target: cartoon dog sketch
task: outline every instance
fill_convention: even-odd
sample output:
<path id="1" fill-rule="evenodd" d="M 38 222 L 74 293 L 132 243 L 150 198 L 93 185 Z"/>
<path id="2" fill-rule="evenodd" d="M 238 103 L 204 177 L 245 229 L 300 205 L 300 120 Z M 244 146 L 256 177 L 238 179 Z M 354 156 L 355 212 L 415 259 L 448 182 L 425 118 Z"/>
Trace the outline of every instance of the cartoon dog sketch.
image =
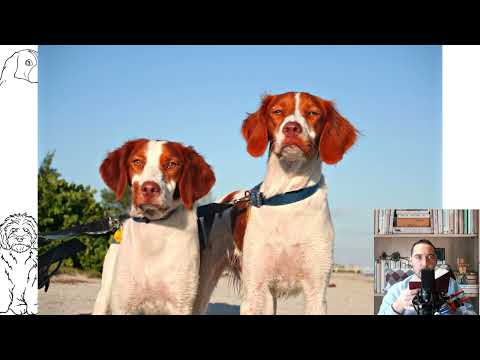
<path id="1" fill-rule="evenodd" d="M 15 314 L 35 314 L 37 311 L 37 279 L 38 273 L 37 250 L 38 239 L 37 234 L 37 225 L 34 218 L 25 213 L 10 215 L 0 226 L 0 313 Z"/>
<path id="2" fill-rule="evenodd" d="M 0 77 L 0 87 L 10 86 L 12 82 L 18 82 L 19 80 L 23 80 L 33 83 L 38 83 L 38 54 L 35 50 L 25 49 L 16 52 L 6 60 Z"/>

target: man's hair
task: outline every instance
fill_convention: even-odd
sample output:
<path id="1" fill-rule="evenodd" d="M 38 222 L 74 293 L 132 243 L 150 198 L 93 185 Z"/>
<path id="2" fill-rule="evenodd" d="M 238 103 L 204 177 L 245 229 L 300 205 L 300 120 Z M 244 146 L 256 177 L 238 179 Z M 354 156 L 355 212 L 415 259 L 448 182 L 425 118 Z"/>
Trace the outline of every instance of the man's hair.
<path id="1" fill-rule="evenodd" d="M 434 250 L 434 251 L 436 255 L 436 249 L 435 247 L 429 240 L 425 239 L 420 239 L 412 245 L 411 250 L 411 255 L 413 255 L 413 250 L 416 245 L 421 244 L 427 244 L 431 246 Z"/>

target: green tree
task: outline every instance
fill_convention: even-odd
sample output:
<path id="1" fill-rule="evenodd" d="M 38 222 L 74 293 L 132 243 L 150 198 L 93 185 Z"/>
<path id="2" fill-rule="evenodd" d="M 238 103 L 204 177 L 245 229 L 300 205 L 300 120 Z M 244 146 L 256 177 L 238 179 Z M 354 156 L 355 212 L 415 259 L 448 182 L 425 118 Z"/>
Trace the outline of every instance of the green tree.
<path id="1" fill-rule="evenodd" d="M 104 210 L 111 216 L 116 216 L 130 212 L 131 197 L 131 193 L 130 189 L 126 189 L 120 201 L 117 201 L 115 193 L 109 189 L 104 189 L 100 191 L 101 197 L 101 204 Z"/>
<path id="2" fill-rule="evenodd" d="M 69 228 L 73 226 L 99 220 L 105 217 L 105 211 L 101 204 L 97 203 L 94 196 L 96 191 L 88 186 L 74 184 L 62 179 L 60 173 L 52 165 L 55 152 L 49 152 L 42 161 L 38 174 L 38 225 L 40 234 Z M 86 250 L 64 261 L 64 266 L 78 268 L 84 270 L 92 270 L 97 273 L 101 272 L 104 257 L 108 247 L 108 236 L 80 236 L 79 238 L 86 246 Z M 59 245 L 61 241 L 54 241 L 39 248 L 39 256 L 52 247 Z"/>

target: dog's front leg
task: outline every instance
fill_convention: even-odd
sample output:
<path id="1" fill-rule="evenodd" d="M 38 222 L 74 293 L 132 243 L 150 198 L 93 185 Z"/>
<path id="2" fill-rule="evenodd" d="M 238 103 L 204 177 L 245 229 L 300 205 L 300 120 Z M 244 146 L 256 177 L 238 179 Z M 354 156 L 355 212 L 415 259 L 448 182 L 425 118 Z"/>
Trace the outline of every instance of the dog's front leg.
<path id="1" fill-rule="evenodd" d="M 101 288 L 97 296 L 97 297 L 92 314 L 95 315 L 104 315 L 110 313 L 111 309 L 111 301 L 112 285 L 116 262 L 119 245 L 117 244 L 112 244 L 109 248 L 105 257 L 102 272 Z"/>
<path id="2" fill-rule="evenodd" d="M 315 272 L 312 277 L 310 277 L 303 282 L 303 286 L 305 298 L 305 314 L 310 315 L 327 315 L 327 309 L 326 294 L 330 277 L 331 271 L 331 267 L 329 267 L 320 272 Z"/>
<path id="3" fill-rule="evenodd" d="M 255 281 L 248 281 L 246 278 L 243 287 L 243 295 L 240 310 L 240 315 L 263 315 L 268 307 L 271 307 L 273 312 L 273 302 L 270 306 L 267 305 L 267 301 L 272 301 L 266 297 L 271 298 L 266 282 L 257 280 Z"/>
<path id="4" fill-rule="evenodd" d="M 266 297 L 266 307 L 265 314 L 268 315 L 276 315 L 277 313 L 277 299 L 276 295 L 269 293 L 268 293 Z"/>

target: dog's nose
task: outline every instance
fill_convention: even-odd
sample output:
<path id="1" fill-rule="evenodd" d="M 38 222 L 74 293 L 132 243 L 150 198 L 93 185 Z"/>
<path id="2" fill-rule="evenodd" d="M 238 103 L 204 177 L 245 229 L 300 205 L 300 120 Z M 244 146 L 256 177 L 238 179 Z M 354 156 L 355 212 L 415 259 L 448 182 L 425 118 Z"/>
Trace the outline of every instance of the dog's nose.
<path id="1" fill-rule="evenodd" d="M 160 194 L 160 186 L 156 183 L 152 181 L 147 181 L 143 183 L 141 189 L 143 195 L 146 196 L 152 196 Z"/>
<path id="2" fill-rule="evenodd" d="M 300 124 L 299 123 L 294 121 L 289 121 L 291 122 L 286 123 L 283 128 L 283 133 L 287 136 L 293 136 L 298 135 L 302 133 L 302 129 Z"/>

